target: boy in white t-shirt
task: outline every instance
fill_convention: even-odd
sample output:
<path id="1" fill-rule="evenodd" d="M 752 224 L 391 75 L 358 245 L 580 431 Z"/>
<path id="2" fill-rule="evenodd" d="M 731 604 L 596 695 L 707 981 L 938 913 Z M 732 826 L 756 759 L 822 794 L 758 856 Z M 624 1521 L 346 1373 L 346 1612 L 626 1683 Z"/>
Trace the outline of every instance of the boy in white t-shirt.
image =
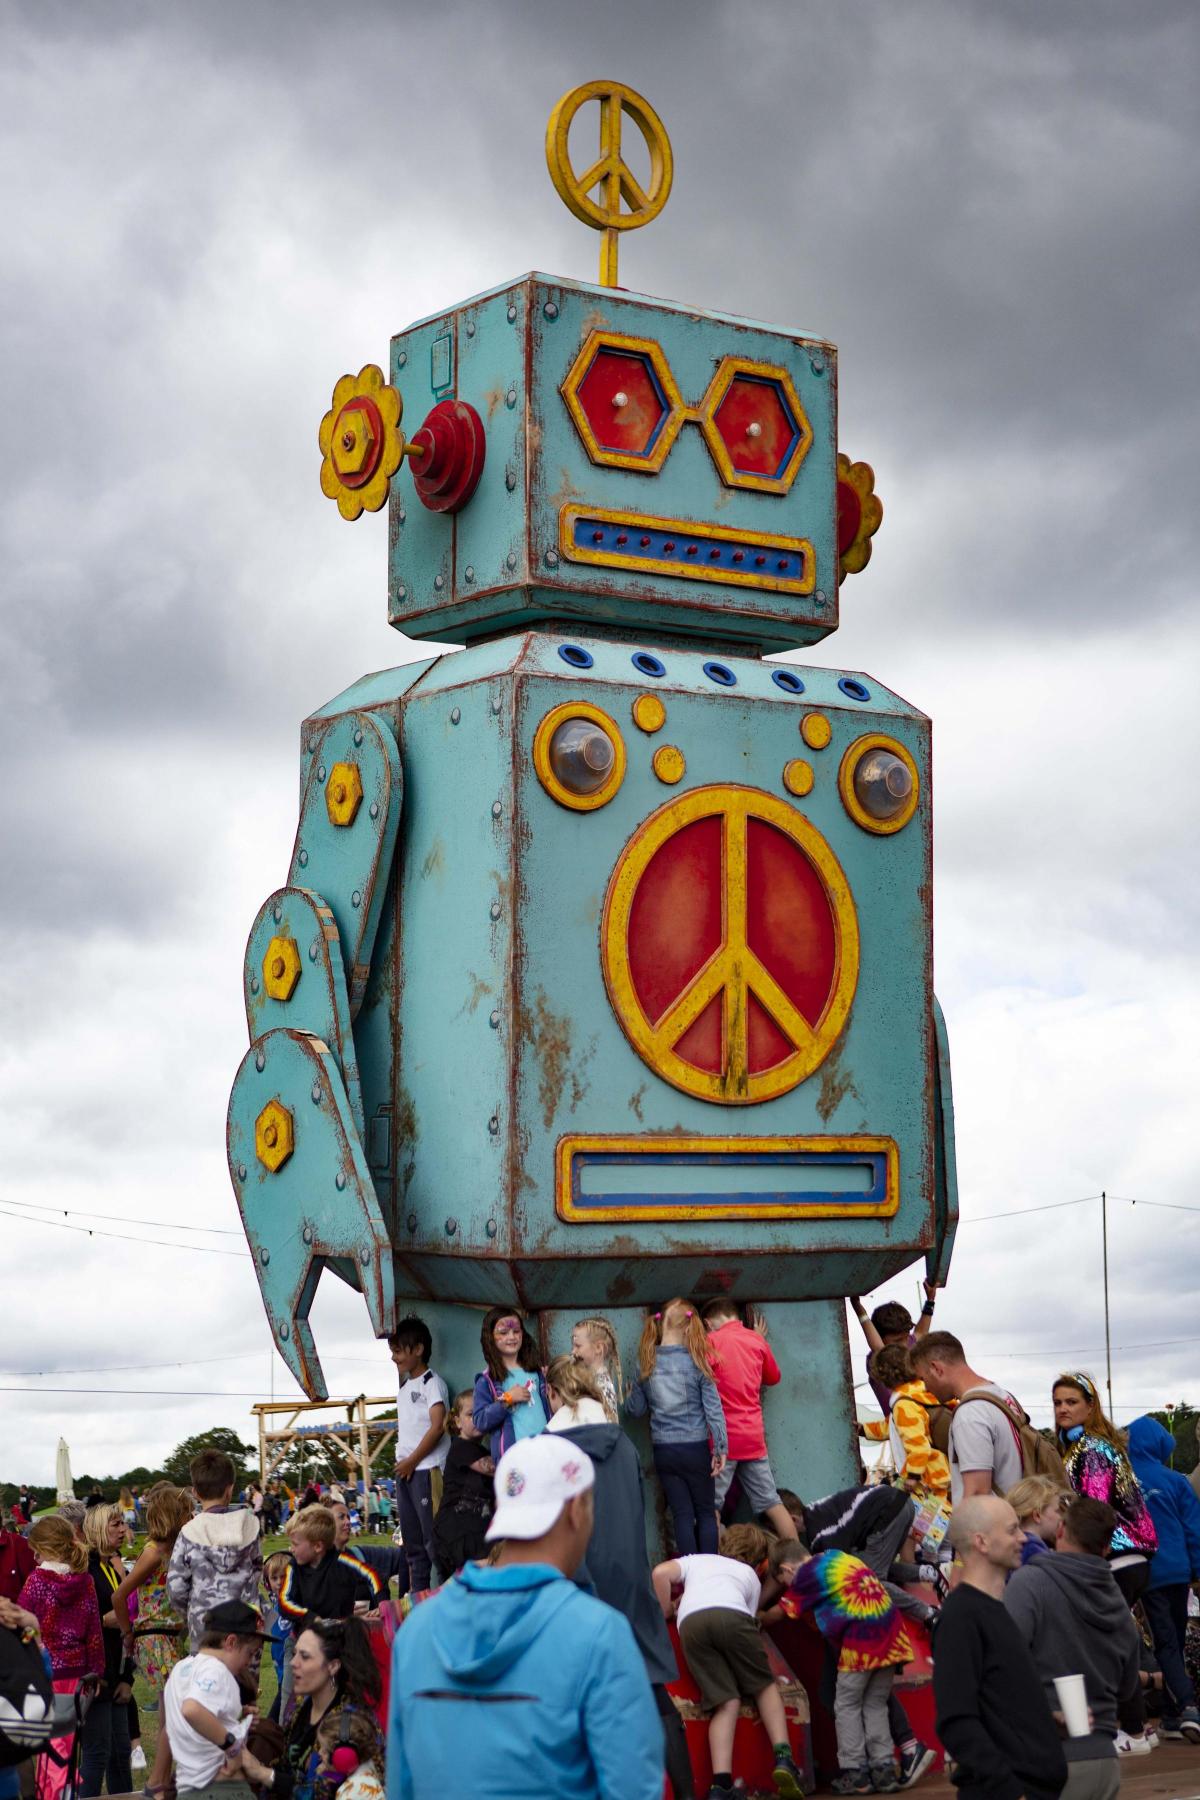
<path id="1" fill-rule="evenodd" d="M 733 1525 L 723 1533 L 720 1555 L 694 1554 L 658 1565 L 652 1578 L 665 1618 L 677 1617 L 683 1653 L 699 1688 L 703 1708 L 709 1715 L 709 1748 L 713 1774 L 710 1797 L 733 1792 L 733 1741 L 742 1701 L 753 1701 L 771 1742 L 775 1758 L 773 1778 L 777 1793 L 787 1800 L 804 1800 L 800 1774 L 791 1755 L 783 1700 L 773 1678 L 757 1621 L 762 1586 L 756 1568 L 768 1552 L 766 1533 L 751 1525 Z M 682 1583 L 683 1593 L 675 1603 L 672 1589 Z"/>
<path id="2" fill-rule="evenodd" d="M 169 1677 L 164 1693 L 165 1723 L 175 1763 L 176 1788 L 180 1794 L 209 1787 L 229 1761 L 239 1753 L 253 1718 L 244 1717 L 241 1684 L 256 1687 L 258 1664 L 266 1634 L 259 1611 L 242 1601 L 230 1600 L 210 1610 L 205 1617 L 198 1651 L 179 1663 Z"/>
<path id="3" fill-rule="evenodd" d="M 412 1592 L 430 1589 L 436 1564 L 433 1527 L 441 1496 L 442 1473 L 450 1447 L 446 1431 L 449 1395 L 445 1381 L 428 1367 L 433 1342 L 428 1326 L 418 1317 L 402 1319 L 388 1340 L 393 1362 L 401 1378 L 397 1409 L 396 1454 L 396 1494 L 398 1519 L 408 1563 Z"/>

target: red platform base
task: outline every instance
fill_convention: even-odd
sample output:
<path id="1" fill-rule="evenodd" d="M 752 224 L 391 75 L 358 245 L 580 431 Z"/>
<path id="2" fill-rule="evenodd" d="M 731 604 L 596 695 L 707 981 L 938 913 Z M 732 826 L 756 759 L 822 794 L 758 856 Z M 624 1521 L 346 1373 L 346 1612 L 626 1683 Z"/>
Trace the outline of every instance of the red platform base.
<path id="1" fill-rule="evenodd" d="M 802 1786 L 810 1792 L 814 1779 L 809 1704 L 805 1689 L 770 1637 L 763 1636 L 770 1666 L 782 1694 L 793 1760 L 801 1772 Z M 675 1624 L 669 1626 L 680 1678 L 668 1687 L 683 1721 L 697 1794 L 705 1794 L 711 1784 L 712 1771 L 708 1747 L 708 1723 L 701 1710 L 699 1692 L 683 1657 Z M 774 1795 L 772 1749 L 753 1704 L 743 1704 L 734 1734 L 733 1777 L 743 1782 L 748 1794 Z"/>

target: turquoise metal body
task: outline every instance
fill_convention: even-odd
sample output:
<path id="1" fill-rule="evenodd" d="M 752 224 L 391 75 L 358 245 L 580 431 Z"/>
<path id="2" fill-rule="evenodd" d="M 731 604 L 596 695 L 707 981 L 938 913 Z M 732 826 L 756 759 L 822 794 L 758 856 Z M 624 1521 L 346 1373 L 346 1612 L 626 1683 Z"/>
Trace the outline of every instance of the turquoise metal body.
<path id="1" fill-rule="evenodd" d="M 425 511 L 402 470 L 391 486 L 389 616 L 411 636 L 465 637 L 468 648 L 363 678 L 303 725 L 301 816 L 288 887 L 268 900 L 250 936 L 245 975 L 251 1045 L 230 1097 L 229 1161 L 277 1347 L 311 1395 L 326 1393 L 307 1315 L 323 1267 L 362 1287 L 376 1334 L 413 1309 L 434 1326 L 436 1366 L 458 1387 L 480 1368 L 479 1312 L 495 1302 L 536 1314 L 546 1356 L 567 1348 L 578 1316 L 606 1312 L 630 1360 L 646 1309 L 676 1294 L 763 1303 L 785 1378 L 766 1412 L 778 1480 L 811 1495 L 855 1478 L 854 1410 L 844 1302 L 923 1258 L 930 1278 L 945 1280 L 957 1214 L 948 1054 L 932 988 L 930 725 L 927 718 L 868 674 L 787 665 L 783 686 L 761 652 L 819 640 L 838 622 L 835 353 L 822 340 L 533 275 L 397 336 L 391 366 L 409 424 L 446 396 L 471 401 L 486 422 L 487 464 L 477 493 L 457 516 Z M 812 1072 L 765 1098 L 737 1103 L 683 1090 L 638 1049 L 617 1013 L 610 941 L 614 883 L 649 821 L 693 794 L 746 794 L 793 817 L 845 880 L 858 958 L 844 1024 Z M 596 463 L 562 390 L 592 333 L 654 341 L 692 412 L 727 358 L 787 370 L 812 437 L 786 492 L 743 489 L 722 477 L 701 425 L 689 416 L 656 472 Z M 735 549 L 786 537 L 806 589 L 695 576 L 589 560 L 593 513 L 673 519 L 729 571 Z M 607 803 L 585 811 L 559 802 L 534 764 L 539 725 L 560 705 L 598 707 L 623 750 L 624 777 Z M 838 777 L 854 745 L 875 734 L 903 748 L 917 774 L 918 804 L 904 828 L 880 835 L 855 820 Z M 286 1000 L 262 998 L 273 936 L 295 937 L 302 973 Z M 350 825 L 332 822 L 333 770 L 362 762 L 364 797 Z M 262 1146 L 264 1107 L 284 1107 L 295 1142 L 287 1158 Z M 634 706 L 652 696 L 666 716 L 652 730 L 635 723 Z M 668 780 L 655 755 L 669 743 L 685 770 Z M 828 743 L 809 743 L 800 726 L 814 716 L 828 727 Z M 588 539 L 573 539 L 570 507 L 588 516 Z"/>

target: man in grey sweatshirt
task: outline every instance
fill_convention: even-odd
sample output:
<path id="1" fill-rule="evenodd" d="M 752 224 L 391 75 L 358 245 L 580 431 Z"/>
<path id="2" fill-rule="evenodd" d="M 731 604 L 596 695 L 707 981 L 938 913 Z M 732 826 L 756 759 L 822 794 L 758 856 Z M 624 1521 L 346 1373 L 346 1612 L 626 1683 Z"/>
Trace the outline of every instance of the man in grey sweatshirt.
<path id="1" fill-rule="evenodd" d="M 1105 1558 L 1117 1519 L 1111 1507 L 1090 1497 L 1078 1496 L 1064 1505 L 1055 1554 L 1037 1557 L 1011 1575 L 1003 1601 L 1031 1652 L 1052 1710 L 1059 1709 L 1053 1678 L 1082 1673 L 1094 1729 L 1085 1737 L 1068 1737 L 1063 1745 L 1070 1775 L 1060 1800 L 1114 1800 L 1121 1783 L 1115 1746 L 1118 1706 L 1137 1691 L 1139 1682 L 1138 1632 Z"/>

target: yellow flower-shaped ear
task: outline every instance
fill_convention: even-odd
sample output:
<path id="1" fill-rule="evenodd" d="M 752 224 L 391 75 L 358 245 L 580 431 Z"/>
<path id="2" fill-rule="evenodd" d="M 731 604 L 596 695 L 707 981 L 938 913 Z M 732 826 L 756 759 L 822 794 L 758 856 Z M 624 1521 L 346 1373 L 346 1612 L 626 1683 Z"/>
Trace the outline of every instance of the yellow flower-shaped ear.
<path id="1" fill-rule="evenodd" d="M 387 499 L 389 484 L 403 457 L 405 440 L 400 425 L 403 404 L 398 390 L 386 384 L 380 367 L 369 363 L 356 376 L 342 375 L 333 390 L 331 407 L 321 421 L 318 438 L 323 457 L 320 474 L 321 491 L 336 502 L 343 519 L 354 520 L 364 511 L 379 511 Z"/>
<path id="2" fill-rule="evenodd" d="M 839 563 L 839 581 L 848 574 L 862 572 L 872 555 L 871 539 L 880 527 L 883 515 L 882 503 L 874 492 L 874 470 L 864 462 L 852 462 L 840 452 L 837 457 L 837 520 Z"/>

